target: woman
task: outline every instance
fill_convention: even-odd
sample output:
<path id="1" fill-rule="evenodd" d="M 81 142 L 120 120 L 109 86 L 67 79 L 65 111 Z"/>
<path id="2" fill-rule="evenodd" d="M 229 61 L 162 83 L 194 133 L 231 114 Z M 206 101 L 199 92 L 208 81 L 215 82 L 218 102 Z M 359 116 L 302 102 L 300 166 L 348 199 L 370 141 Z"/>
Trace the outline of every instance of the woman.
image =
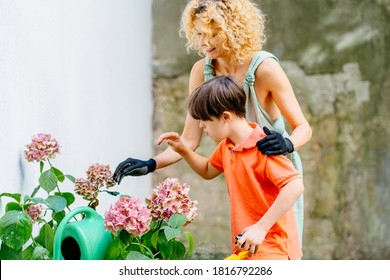
<path id="1" fill-rule="evenodd" d="M 260 152 L 268 155 L 287 154 L 302 176 L 302 168 L 300 158 L 296 151 L 309 141 L 312 133 L 311 128 L 304 116 L 287 77 L 274 55 L 261 50 L 266 39 L 264 32 L 264 16 L 261 10 L 250 0 L 190 0 L 182 14 L 181 25 L 181 31 L 187 37 L 187 50 L 196 50 L 200 55 L 205 57 L 197 61 L 192 68 L 189 81 L 189 89 L 190 93 L 205 81 L 216 75 L 226 75 L 234 77 L 236 82 L 242 85 L 247 95 L 247 119 L 252 122 L 256 122 L 262 127 L 268 127 L 272 132 L 256 144 Z M 146 161 L 130 158 L 119 164 L 114 173 L 114 179 L 119 183 L 124 176 L 137 176 L 144 175 L 177 162 L 181 157 L 169 147 L 164 152 Z M 187 116 L 181 138 L 184 144 L 194 150 L 199 146 L 202 135 L 202 130 L 199 126 L 199 121 Z M 298 229 L 301 241 L 303 226 L 303 194 L 294 206 Z M 291 135 L 287 134 L 284 123 L 283 116 L 291 128 Z"/>

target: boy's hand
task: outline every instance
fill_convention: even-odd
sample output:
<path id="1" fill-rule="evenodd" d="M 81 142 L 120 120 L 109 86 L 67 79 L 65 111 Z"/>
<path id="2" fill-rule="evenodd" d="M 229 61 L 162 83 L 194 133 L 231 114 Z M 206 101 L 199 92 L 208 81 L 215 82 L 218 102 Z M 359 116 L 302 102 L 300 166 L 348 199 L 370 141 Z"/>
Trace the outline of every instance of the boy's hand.
<path id="1" fill-rule="evenodd" d="M 244 229 L 242 233 L 236 239 L 236 246 L 237 248 L 241 248 L 249 251 L 251 255 L 252 255 L 258 252 L 260 248 L 261 243 L 263 242 L 267 232 L 266 230 L 256 223 L 257 224 L 255 224 Z"/>
<path id="2" fill-rule="evenodd" d="M 182 142 L 178 133 L 173 132 L 170 132 L 160 135 L 156 142 L 158 146 L 159 145 L 164 141 L 175 151 L 179 153 L 181 151 L 185 148 L 184 144 Z"/>

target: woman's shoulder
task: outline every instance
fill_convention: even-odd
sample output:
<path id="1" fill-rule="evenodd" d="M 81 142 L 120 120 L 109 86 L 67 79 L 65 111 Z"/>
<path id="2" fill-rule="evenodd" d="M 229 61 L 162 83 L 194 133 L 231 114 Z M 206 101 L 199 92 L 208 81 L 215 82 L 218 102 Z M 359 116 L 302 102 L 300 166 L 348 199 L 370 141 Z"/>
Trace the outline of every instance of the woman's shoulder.
<path id="1" fill-rule="evenodd" d="M 192 92 L 195 88 L 203 83 L 204 79 L 204 67 L 205 63 L 204 59 L 200 59 L 194 63 L 191 70 L 189 82 L 190 92 Z"/>
<path id="2" fill-rule="evenodd" d="M 201 58 L 203 59 L 200 59 L 193 64 L 192 69 L 191 71 L 194 72 L 194 71 L 197 72 L 201 71 L 203 74 L 203 71 L 205 63 L 205 58 Z"/>
<path id="3" fill-rule="evenodd" d="M 274 56 L 269 56 L 265 58 L 264 58 L 260 64 L 258 66 L 255 72 L 256 79 L 257 78 L 261 77 L 260 76 L 264 77 L 265 76 L 274 75 L 281 71 L 282 69 L 279 63 L 275 58 Z"/>

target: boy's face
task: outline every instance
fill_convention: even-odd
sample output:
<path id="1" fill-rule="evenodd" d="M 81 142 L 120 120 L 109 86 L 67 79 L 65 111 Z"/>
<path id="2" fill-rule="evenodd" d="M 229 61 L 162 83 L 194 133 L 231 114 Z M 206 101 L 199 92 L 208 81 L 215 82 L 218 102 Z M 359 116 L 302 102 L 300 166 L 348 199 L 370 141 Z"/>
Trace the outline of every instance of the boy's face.
<path id="1" fill-rule="evenodd" d="M 204 132 L 212 141 L 219 142 L 226 138 L 227 138 L 227 128 L 226 123 L 223 118 L 218 118 L 212 117 L 212 121 L 205 121 L 201 120 L 199 125 L 203 130 Z"/>

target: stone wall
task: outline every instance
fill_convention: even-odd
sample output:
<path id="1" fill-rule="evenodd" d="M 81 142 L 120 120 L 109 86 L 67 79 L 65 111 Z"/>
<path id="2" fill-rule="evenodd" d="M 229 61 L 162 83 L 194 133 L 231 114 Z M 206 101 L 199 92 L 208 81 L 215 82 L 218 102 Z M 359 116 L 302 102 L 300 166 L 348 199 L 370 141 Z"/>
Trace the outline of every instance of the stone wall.
<path id="1" fill-rule="evenodd" d="M 304 259 L 390 259 L 390 220 L 388 216 L 390 209 L 390 137 L 389 118 L 390 92 L 390 28 L 390 1 L 349 0 L 343 1 L 332 1 L 292 0 L 280 1 L 262 0 L 257 2 L 267 15 L 268 42 L 265 49 L 276 54 L 281 59 L 281 65 L 289 77 L 302 108 L 313 129 L 313 138 L 300 152 L 304 167 L 305 199 Z M 198 58 L 197 54 L 187 54 L 184 46 L 185 41 L 178 36 L 179 18 L 186 1 L 175 0 L 153 1 L 154 29 L 154 132 L 155 140 L 162 131 L 181 131 L 184 123 L 189 71 L 192 64 Z M 183 161 L 175 165 L 158 171 L 152 176 L 155 185 L 166 177 L 176 177 L 192 186 L 191 196 L 199 201 L 199 217 L 188 228 L 195 234 L 197 258 L 221 258 L 229 252 L 229 218 L 228 201 L 223 176 L 206 182 L 191 171 Z M 198 152 L 208 155 L 216 145 L 205 137 Z M 157 148 L 155 152 L 162 150 L 166 146 Z"/>

